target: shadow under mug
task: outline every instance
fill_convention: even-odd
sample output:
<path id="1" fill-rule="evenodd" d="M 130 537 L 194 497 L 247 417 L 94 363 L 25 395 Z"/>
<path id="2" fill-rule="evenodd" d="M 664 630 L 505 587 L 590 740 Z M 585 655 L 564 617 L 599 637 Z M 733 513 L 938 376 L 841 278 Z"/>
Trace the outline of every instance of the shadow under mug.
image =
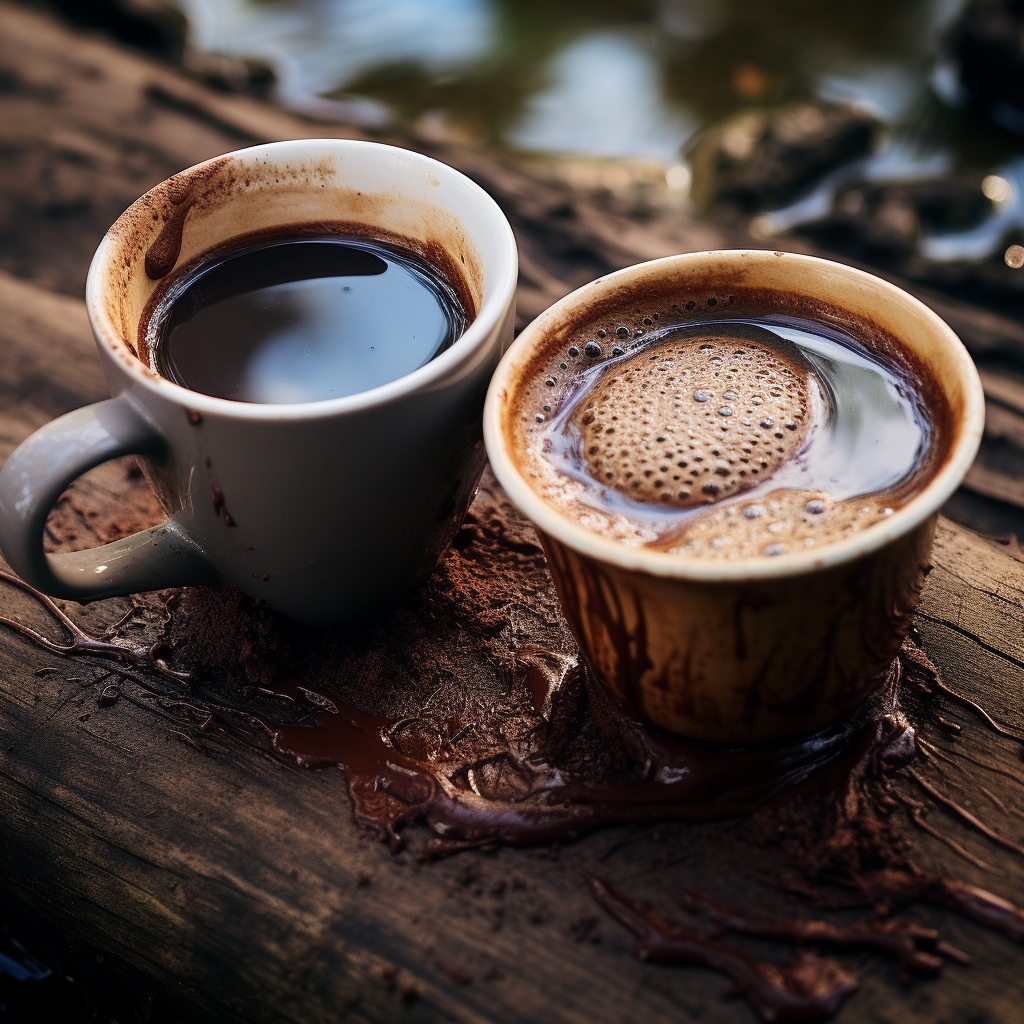
<path id="1" fill-rule="evenodd" d="M 807 735 L 843 718 L 880 686 L 910 626 L 927 567 L 939 508 L 958 486 L 977 452 L 984 423 L 984 399 L 978 374 L 964 347 L 946 324 L 918 300 L 874 276 L 821 259 L 775 252 L 736 250 L 681 255 L 631 267 L 588 284 L 552 306 L 520 335 L 499 365 L 487 397 L 483 429 L 493 471 L 513 502 L 537 527 L 568 622 L 595 674 L 633 713 L 665 729 L 694 738 L 723 743 L 750 743 Z M 587 530 L 549 505 L 531 486 L 515 452 L 519 383 L 541 372 L 541 354 L 566 345 L 623 311 L 687 300 L 705 307 L 728 302 L 729 315 L 780 313 L 832 323 L 875 350 L 898 348 L 930 372 L 941 392 L 932 400 L 946 407 L 941 449 L 924 488 L 889 517 L 859 532 L 824 545 L 775 556 L 716 561 L 629 547 Z"/>
<path id="2" fill-rule="evenodd" d="M 305 140 L 254 147 L 199 164 L 156 186 L 125 212 L 106 234 L 91 263 L 86 292 L 87 308 L 112 399 L 68 414 L 38 430 L 14 452 L 0 473 L 0 548 L 12 568 L 27 582 L 52 596 L 81 600 L 190 584 L 234 585 L 295 620 L 319 626 L 368 617 L 400 600 L 432 569 L 459 527 L 486 461 L 479 424 L 488 380 L 513 336 L 517 250 L 509 224 L 489 195 L 459 172 L 425 156 L 388 146 L 350 140 Z M 457 342 L 412 373 L 366 392 L 314 403 L 265 405 L 228 401 L 188 390 L 155 373 L 141 355 L 148 309 L 169 275 L 219 246 L 241 244 L 242 239 L 316 231 L 373 238 L 410 247 L 444 272 L 466 305 L 472 322 Z M 136 454 L 169 516 L 163 525 L 75 554 L 47 555 L 42 548 L 46 516 L 72 480 L 105 460 Z"/>

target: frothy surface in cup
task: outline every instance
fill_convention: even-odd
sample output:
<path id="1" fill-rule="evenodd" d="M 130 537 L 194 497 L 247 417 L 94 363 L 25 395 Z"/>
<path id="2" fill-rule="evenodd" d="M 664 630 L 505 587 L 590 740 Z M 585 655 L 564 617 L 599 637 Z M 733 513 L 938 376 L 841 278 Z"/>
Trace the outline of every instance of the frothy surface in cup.
<path id="1" fill-rule="evenodd" d="M 623 543 L 704 558 L 770 557 L 832 542 L 884 519 L 925 486 L 934 431 L 916 374 L 894 357 L 875 352 L 836 327 L 786 315 L 661 324 L 667 317 L 648 317 L 645 329 L 599 328 L 590 339 L 567 343 L 522 384 L 518 454 L 528 480 L 545 500 L 586 528 Z"/>
<path id="2" fill-rule="evenodd" d="M 805 442 L 810 366 L 795 344 L 749 324 L 729 324 L 719 333 L 705 327 L 679 329 L 619 360 L 582 385 L 583 397 L 575 402 L 562 433 L 580 437 L 583 469 L 595 480 L 634 501 L 688 508 L 730 497 L 767 478 L 795 456 Z"/>

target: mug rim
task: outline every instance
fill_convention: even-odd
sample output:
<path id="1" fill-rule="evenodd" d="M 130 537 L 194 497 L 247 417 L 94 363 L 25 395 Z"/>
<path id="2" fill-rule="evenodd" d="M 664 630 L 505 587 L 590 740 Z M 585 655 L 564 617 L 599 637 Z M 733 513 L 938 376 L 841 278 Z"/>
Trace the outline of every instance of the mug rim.
<path id="1" fill-rule="evenodd" d="M 506 314 L 518 282 L 518 251 L 510 224 L 493 197 L 469 177 L 445 163 L 410 149 L 370 141 L 330 138 L 289 140 L 237 149 L 184 169 L 180 174 L 189 174 L 227 159 L 249 158 L 267 161 L 323 156 L 326 152 L 359 151 L 393 159 L 395 154 L 433 175 L 449 178 L 476 198 L 490 217 L 498 237 L 500 256 L 494 263 L 495 283 L 469 327 L 447 349 L 417 369 L 377 387 L 342 397 L 302 403 L 253 403 L 215 397 L 183 387 L 153 371 L 121 338 L 103 295 L 116 252 L 117 227 L 139 214 L 150 215 L 144 201 L 170 178 L 148 190 L 117 219 L 103 237 L 90 263 L 85 292 L 87 312 L 95 340 L 113 354 L 134 384 L 142 386 L 183 407 L 204 414 L 233 419 L 258 421 L 307 420 L 367 410 L 430 388 L 454 374 L 485 345 Z"/>
<path id="2" fill-rule="evenodd" d="M 959 485 L 975 457 L 981 441 L 985 414 L 984 395 L 977 369 L 959 338 L 937 314 L 909 293 L 875 275 L 820 257 L 758 249 L 725 249 L 675 255 L 631 266 L 592 281 L 552 305 L 523 331 L 499 363 L 489 386 L 484 412 L 484 437 L 492 470 L 511 500 L 539 531 L 583 555 L 625 570 L 640 571 L 653 576 L 708 582 L 758 580 L 795 576 L 839 565 L 884 548 L 920 525 L 939 509 Z M 703 558 L 628 546 L 587 529 L 554 508 L 532 489 L 517 467 L 504 426 L 506 406 L 518 383 L 518 378 L 550 330 L 557 327 L 568 314 L 659 268 L 669 269 L 700 262 L 711 256 L 733 266 L 746 261 L 797 261 L 809 267 L 828 270 L 904 304 L 930 324 L 933 339 L 944 346 L 953 359 L 964 391 L 964 402 L 948 457 L 922 490 L 890 516 L 848 537 L 811 548 L 774 556 L 753 555 L 733 560 Z M 938 382 L 946 393 L 945 381 Z"/>

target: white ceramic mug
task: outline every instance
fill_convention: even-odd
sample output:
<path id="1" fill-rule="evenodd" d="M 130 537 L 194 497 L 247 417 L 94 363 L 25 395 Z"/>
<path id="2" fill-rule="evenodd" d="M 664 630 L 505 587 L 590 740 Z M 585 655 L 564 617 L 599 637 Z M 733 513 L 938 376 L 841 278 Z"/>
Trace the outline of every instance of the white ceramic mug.
<path id="1" fill-rule="evenodd" d="M 0 550 L 24 580 L 51 595 L 78 600 L 198 583 L 238 586 L 286 615 L 312 625 L 369 617 L 401 599 L 433 568 L 458 528 L 486 462 L 479 423 L 488 380 L 513 334 L 517 255 L 511 228 L 492 198 L 462 174 L 424 155 L 379 144 L 344 140 L 307 140 L 252 147 L 193 167 L 156 186 L 123 214 L 104 237 L 91 264 L 86 303 L 112 399 L 71 413 L 38 430 L 14 452 L 0 474 Z M 141 348 L 147 311 L 169 277 L 210 251 L 248 236 L 292 233 L 296 230 L 359 235 L 407 246 L 447 273 L 471 315 L 471 324 L 454 344 L 414 372 L 369 391 L 326 401 L 268 405 L 229 401 L 188 390 L 155 373 Z M 135 453 L 169 515 L 164 525 L 76 554 L 48 555 L 43 552 L 44 521 L 57 498 L 76 477 L 105 460 Z"/>

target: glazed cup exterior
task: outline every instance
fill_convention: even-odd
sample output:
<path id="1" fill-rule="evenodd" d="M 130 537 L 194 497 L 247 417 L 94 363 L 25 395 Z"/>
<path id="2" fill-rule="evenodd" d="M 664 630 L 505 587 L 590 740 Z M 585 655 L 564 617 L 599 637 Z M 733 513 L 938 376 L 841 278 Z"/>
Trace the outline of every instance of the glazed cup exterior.
<path id="1" fill-rule="evenodd" d="M 632 267 L 587 285 L 557 303 L 524 331 L 501 362 L 488 393 L 483 426 L 492 469 L 512 500 L 537 528 L 566 618 L 594 674 L 633 714 L 673 733 L 717 743 L 744 744 L 781 740 L 813 733 L 845 717 L 881 685 L 911 623 L 927 570 L 939 507 L 958 485 L 977 452 L 984 421 L 984 399 L 976 369 L 955 334 L 927 307 L 896 287 L 863 272 L 812 257 L 760 251 L 736 250 L 682 255 Z M 782 295 L 805 307 L 819 300 L 874 322 L 903 345 L 932 372 L 948 405 L 949 437 L 945 456 L 922 491 L 882 522 L 830 544 L 769 558 L 704 560 L 625 546 L 586 530 L 545 502 L 531 487 L 521 469 L 510 439 L 515 430 L 517 382 L 530 371 L 533 355 L 564 339 L 582 310 L 627 301 L 653 284 L 705 295 L 718 287 Z"/>
<path id="2" fill-rule="evenodd" d="M 368 618 L 395 604 L 430 572 L 458 529 L 486 461 L 480 422 L 487 384 L 513 334 L 517 255 L 510 226 L 490 196 L 454 169 L 414 152 L 372 143 L 344 140 L 304 140 L 252 147 L 185 170 L 142 196 L 111 228 L 94 256 L 87 287 L 87 307 L 112 399 L 44 428 L 17 451 L 0 477 L 0 540 L 7 559 L 25 579 L 52 594 L 79 599 L 192 583 L 234 585 L 295 620 L 316 626 Z M 184 389 L 151 370 L 139 331 L 166 277 L 220 245 L 296 231 L 351 234 L 410 246 L 458 279 L 461 296 L 474 315 L 464 334 L 436 358 L 404 377 L 366 392 L 332 400 L 292 405 L 263 405 L 228 401 Z M 135 450 L 169 517 L 163 527 L 75 556 L 45 556 L 30 537 L 52 502 L 55 470 L 40 468 L 63 462 L 68 479 L 101 460 Z"/>

